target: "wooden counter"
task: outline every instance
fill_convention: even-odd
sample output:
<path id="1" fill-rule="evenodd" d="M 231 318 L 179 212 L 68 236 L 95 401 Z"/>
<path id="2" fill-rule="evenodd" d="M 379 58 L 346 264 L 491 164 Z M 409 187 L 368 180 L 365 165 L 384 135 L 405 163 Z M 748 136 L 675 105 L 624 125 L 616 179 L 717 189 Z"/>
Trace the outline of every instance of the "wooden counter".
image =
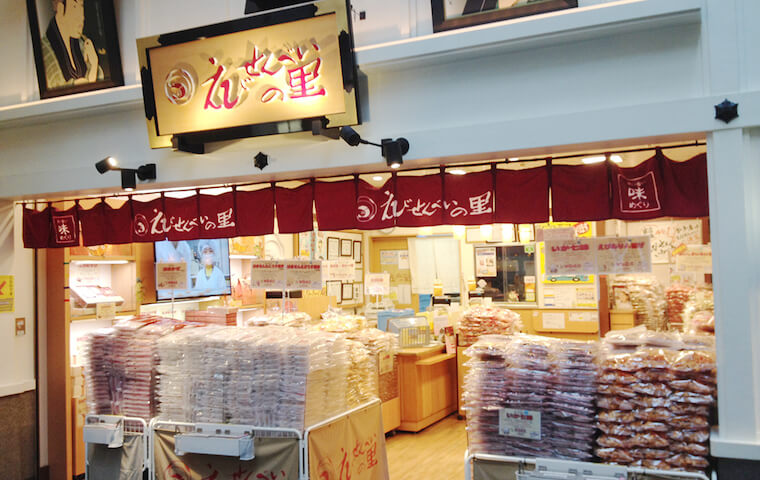
<path id="1" fill-rule="evenodd" d="M 401 349 L 398 353 L 401 402 L 401 423 L 398 430 L 417 432 L 456 411 L 457 407 L 456 393 L 457 387 L 456 354 L 445 354 L 445 346 L 438 346 Z"/>

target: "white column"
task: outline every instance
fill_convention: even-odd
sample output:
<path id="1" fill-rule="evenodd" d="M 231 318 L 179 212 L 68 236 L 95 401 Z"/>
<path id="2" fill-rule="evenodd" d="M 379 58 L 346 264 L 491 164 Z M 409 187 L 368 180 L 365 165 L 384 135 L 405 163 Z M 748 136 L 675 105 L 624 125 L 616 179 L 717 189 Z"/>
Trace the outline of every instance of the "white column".
<path id="1" fill-rule="evenodd" d="M 760 331 L 760 254 L 760 187 L 760 130 L 748 131 L 733 129 L 708 134 L 708 167 L 710 198 L 710 215 L 715 297 L 716 337 L 718 364 L 719 433 L 712 439 L 714 457 L 760 460 Z"/>

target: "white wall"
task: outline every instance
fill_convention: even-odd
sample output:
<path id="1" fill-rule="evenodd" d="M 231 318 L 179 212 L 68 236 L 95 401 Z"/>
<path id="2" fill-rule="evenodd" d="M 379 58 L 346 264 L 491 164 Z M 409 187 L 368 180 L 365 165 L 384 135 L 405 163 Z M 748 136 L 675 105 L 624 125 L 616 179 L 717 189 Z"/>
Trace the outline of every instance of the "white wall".
<path id="1" fill-rule="evenodd" d="M 20 206 L 15 206 L 9 202 L 3 202 L 0 206 L 0 255 L 0 275 L 13 275 L 15 290 L 15 311 L 11 313 L 0 313 L 0 396 L 18 394 L 35 388 L 34 373 L 34 324 L 33 251 L 23 248 L 21 236 L 21 223 Z M 15 318 L 26 317 L 26 334 L 22 336 L 15 336 Z M 14 216 L 14 210 L 20 213 Z"/>

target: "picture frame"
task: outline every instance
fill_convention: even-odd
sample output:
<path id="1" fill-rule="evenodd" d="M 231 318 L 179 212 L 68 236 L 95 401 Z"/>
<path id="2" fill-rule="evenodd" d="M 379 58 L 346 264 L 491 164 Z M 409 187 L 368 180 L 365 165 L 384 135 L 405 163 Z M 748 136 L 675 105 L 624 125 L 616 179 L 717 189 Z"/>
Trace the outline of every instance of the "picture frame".
<path id="1" fill-rule="evenodd" d="M 348 299 L 348 301 L 353 300 L 353 296 L 354 290 L 353 283 L 343 283 L 342 286 L 342 302 L 345 303 Z"/>
<path id="2" fill-rule="evenodd" d="M 433 32 L 439 32 L 446 31 L 537 14 L 577 7 L 577 0 L 431 0 L 433 24 Z"/>
<path id="3" fill-rule="evenodd" d="M 341 239 L 340 244 L 340 257 L 352 257 L 353 253 L 353 243 L 351 239 Z"/>
<path id="4" fill-rule="evenodd" d="M 327 237 L 327 260 L 331 260 L 336 259 L 340 257 L 340 240 L 336 237 Z"/>
<path id="5" fill-rule="evenodd" d="M 113 0 L 26 0 L 40 99 L 51 98 L 124 85 L 124 80 Z M 72 21 L 81 21 L 81 27 L 63 27 Z M 67 49 L 65 37 L 71 47 Z"/>
<path id="6" fill-rule="evenodd" d="M 353 256 L 355 263 L 360 264 L 362 263 L 362 242 L 360 241 L 355 241 L 357 240 L 353 241 Z"/>
<path id="7" fill-rule="evenodd" d="M 342 303 L 342 283 L 338 280 L 333 281 L 326 281 L 326 295 L 335 297 L 338 304 Z"/>

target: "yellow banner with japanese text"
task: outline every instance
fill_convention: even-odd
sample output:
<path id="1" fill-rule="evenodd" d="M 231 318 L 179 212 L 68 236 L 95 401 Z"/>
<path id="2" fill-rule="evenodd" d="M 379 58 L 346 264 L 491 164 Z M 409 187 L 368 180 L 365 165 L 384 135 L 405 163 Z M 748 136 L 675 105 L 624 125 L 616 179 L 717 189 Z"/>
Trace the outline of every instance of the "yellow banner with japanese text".
<path id="1" fill-rule="evenodd" d="M 316 429 L 309 434 L 308 444 L 309 460 L 309 478 L 321 480 L 389 480 L 380 401 L 370 406 L 348 415 L 323 427 Z"/>

